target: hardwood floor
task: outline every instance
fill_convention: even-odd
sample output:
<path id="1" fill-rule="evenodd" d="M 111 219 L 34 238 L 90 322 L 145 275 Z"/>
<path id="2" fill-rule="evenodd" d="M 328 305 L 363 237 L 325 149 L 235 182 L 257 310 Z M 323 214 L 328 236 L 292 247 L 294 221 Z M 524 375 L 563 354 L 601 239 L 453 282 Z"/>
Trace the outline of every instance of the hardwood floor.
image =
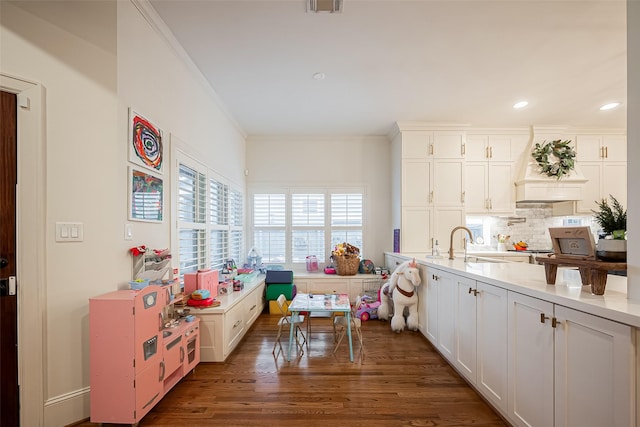
<path id="1" fill-rule="evenodd" d="M 156 405 L 140 422 L 139 426 L 279 426 L 283 425 L 313 427 L 320 426 L 503 426 L 508 426 L 445 361 L 419 332 L 405 331 L 399 334 L 391 332 L 388 322 L 373 320 L 363 323 L 362 329 L 365 349 L 364 360 L 359 358 L 359 345 L 354 338 L 354 363 L 349 362 L 348 343 L 343 341 L 337 353 L 333 354 L 333 331 L 329 319 L 312 319 L 312 334 L 310 347 L 301 358 L 287 362 L 282 352 L 276 359 L 272 354 L 278 317 L 263 314 L 225 363 L 201 363 Z M 97 426 L 87 421 L 76 425 L 86 427 Z"/>

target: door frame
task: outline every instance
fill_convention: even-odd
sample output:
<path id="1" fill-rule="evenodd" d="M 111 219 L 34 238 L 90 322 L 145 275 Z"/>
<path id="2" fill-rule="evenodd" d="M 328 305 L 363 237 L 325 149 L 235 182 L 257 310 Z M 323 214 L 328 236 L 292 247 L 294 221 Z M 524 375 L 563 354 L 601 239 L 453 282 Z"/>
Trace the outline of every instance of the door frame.
<path id="1" fill-rule="evenodd" d="M 46 389 L 45 340 L 46 278 L 46 190 L 45 91 L 42 85 L 0 72 L 0 89 L 17 94 L 17 179 L 18 185 L 16 197 L 17 215 L 16 231 L 17 266 L 16 275 L 17 279 L 18 339 L 18 375 L 20 410 L 20 426 L 44 426 L 44 393 Z"/>

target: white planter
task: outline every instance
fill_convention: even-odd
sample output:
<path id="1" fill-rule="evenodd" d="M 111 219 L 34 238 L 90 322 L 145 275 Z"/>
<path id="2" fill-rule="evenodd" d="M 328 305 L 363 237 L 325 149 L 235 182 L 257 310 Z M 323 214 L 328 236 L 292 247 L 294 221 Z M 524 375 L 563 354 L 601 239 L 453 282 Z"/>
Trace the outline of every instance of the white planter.
<path id="1" fill-rule="evenodd" d="M 627 244 L 627 240 L 604 239 L 600 239 L 597 243 L 596 252 L 597 258 L 604 261 L 619 262 L 626 262 Z"/>

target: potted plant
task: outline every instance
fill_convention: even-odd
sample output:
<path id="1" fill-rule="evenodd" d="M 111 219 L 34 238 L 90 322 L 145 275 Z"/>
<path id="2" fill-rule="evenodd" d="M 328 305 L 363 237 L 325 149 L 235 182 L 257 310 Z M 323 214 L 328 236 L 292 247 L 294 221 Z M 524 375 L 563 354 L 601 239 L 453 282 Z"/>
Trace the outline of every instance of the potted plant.
<path id="1" fill-rule="evenodd" d="M 607 261 L 613 261 L 626 262 L 626 227 L 627 213 L 625 208 L 618 202 L 616 198 L 610 195 L 611 204 L 610 206 L 606 198 L 596 203 L 599 210 L 591 210 L 594 214 L 594 218 L 601 227 L 603 233 L 597 243 L 596 254 L 598 258 Z"/>

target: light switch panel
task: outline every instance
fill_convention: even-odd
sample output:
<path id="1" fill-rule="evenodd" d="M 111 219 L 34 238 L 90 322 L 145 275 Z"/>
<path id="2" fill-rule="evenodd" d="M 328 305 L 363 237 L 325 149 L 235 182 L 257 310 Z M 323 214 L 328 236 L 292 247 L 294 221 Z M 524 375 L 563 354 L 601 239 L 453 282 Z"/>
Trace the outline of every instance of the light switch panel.
<path id="1" fill-rule="evenodd" d="M 56 242 L 82 242 L 84 237 L 83 228 L 83 223 L 61 222 L 56 222 Z"/>

